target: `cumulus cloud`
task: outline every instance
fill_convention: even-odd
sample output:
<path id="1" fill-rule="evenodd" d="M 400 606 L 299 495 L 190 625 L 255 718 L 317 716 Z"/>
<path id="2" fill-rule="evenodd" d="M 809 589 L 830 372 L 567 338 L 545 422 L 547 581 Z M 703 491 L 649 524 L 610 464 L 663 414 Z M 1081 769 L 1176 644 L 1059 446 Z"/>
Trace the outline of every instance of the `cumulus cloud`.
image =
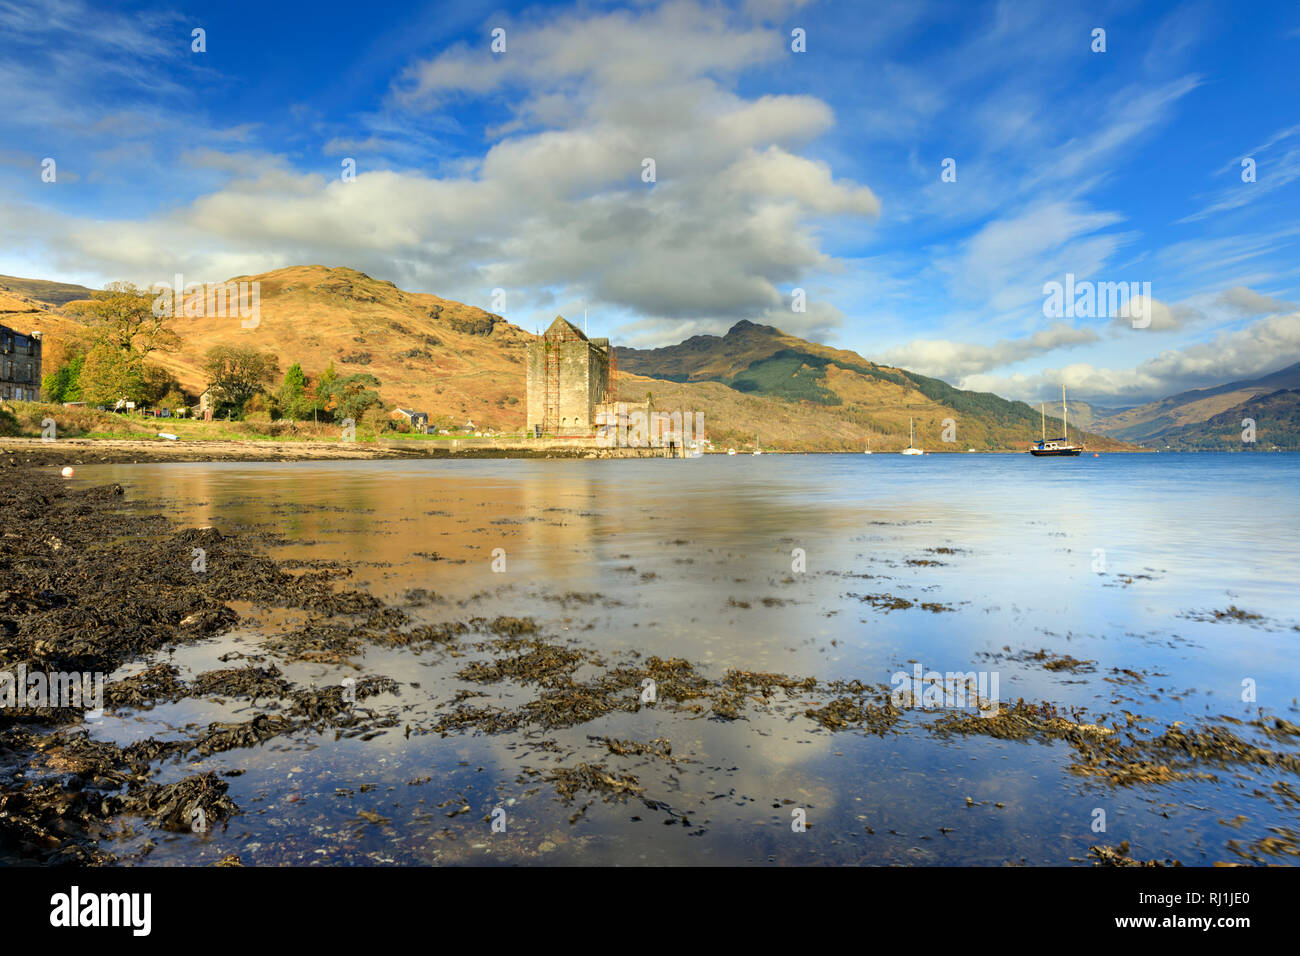
<path id="1" fill-rule="evenodd" d="M 1297 305 L 1269 296 L 1263 295 L 1243 286 L 1234 286 L 1220 294 L 1217 301 L 1224 306 L 1245 315 L 1264 315 L 1297 310 Z"/>
<path id="2" fill-rule="evenodd" d="M 1137 332 L 1170 332 L 1179 330 L 1205 318 L 1204 313 L 1197 307 L 1184 303 L 1169 305 L 1153 297 L 1140 294 L 1131 298 L 1126 314 L 1115 314 L 1110 321 L 1112 326 Z M 1135 321 L 1147 323 L 1137 327 L 1133 326 Z"/>
<path id="3" fill-rule="evenodd" d="M 1199 296 L 1187 301 L 1168 304 L 1155 298 L 1140 295 L 1135 297 L 1129 311 L 1132 316 L 1149 316 L 1150 323 L 1134 332 L 1169 332 L 1183 330 L 1198 324 L 1213 322 L 1216 317 L 1254 317 L 1294 311 L 1298 308 L 1295 304 L 1261 294 L 1245 286 L 1236 285 L 1213 296 Z M 1124 329 L 1133 329 L 1132 318 L 1120 314 L 1112 319 L 1112 325 Z"/>
<path id="4" fill-rule="evenodd" d="M 1117 369 L 1099 368 L 1087 363 L 1070 364 L 1058 369 L 1045 369 L 1039 374 L 1006 376 L 974 375 L 962 380 L 961 387 L 993 391 L 1012 397 L 1033 401 L 1052 394 L 1063 382 L 1076 397 L 1104 404 L 1137 404 L 1193 389 L 1259 377 L 1295 362 L 1300 352 L 1300 311 L 1263 318 L 1244 328 L 1221 332 L 1208 341 L 1165 351 L 1133 367 Z"/>
<path id="5" fill-rule="evenodd" d="M 1261 375 L 1300 358 L 1300 315 L 1297 306 L 1238 285 L 1216 294 L 1204 294 L 1175 304 L 1138 296 L 1133 314 L 1148 314 L 1150 324 L 1134 330 L 1131 318 L 1119 316 L 1109 322 L 1110 335 L 1060 322 L 1025 337 L 1004 339 L 988 345 L 939 339 L 921 339 L 884 352 L 882 361 L 951 381 L 963 387 L 1035 401 L 1064 383 L 1081 397 L 1105 404 L 1142 402 L 1180 391 Z M 1210 341 L 1165 351 L 1129 369 L 1099 368 L 1089 363 L 1076 363 L 1034 374 L 995 374 L 998 370 L 1063 349 L 1156 332 L 1187 331 L 1198 326 L 1213 327 L 1216 322 L 1232 322 Z M 1268 317 L 1243 328 L 1234 327 L 1241 317 Z"/>
<path id="6" fill-rule="evenodd" d="M 882 362 L 943 379 L 962 379 L 1044 354 L 1057 349 L 1093 343 L 1101 338 L 1094 330 L 1074 327 L 1061 321 L 1024 338 L 1000 340 L 991 345 L 955 342 L 947 340 L 918 340 L 883 353 Z"/>
<path id="7" fill-rule="evenodd" d="M 499 286 L 516 307 L 562 298 L 585 298 L 592 307 L 648 319 L 667 341 L 676 341 L 684 322 L 720 327 L 780 313 L 783 327 L 810 333 L 835 327 L 843 317 L 825 304 L 798 316 L 784 311 L 781 289 L 838 265 L 821 247 L 819 226 L 833 217 L 870 222 L 880 214 L 880 201 L 868 186 L 836 177 L 830 165 L 801 152 L 835 124 L 828 104 L 806 95 L 741 95 L 734 91 L 743 72 L 783 54 L 785 34 L 775 27 L 739 21 L 740 13 L 706 4 L 676 0 L 646 9 L 552 16 L 544 21 L 506 21 L 508 54 L 494 57 L 485 43 L 455 48 L 405 69 L 391 93 L 394 109 L 425 110 L 456 99 L 490 96 L 504 100 L 515 119 L 499 125 L 481 158 L 439 174 L 368 167 L 360 151 L 355 181 L 300 171 L 279 156 L 206 150 L 189 155 L 190 165 L 225 175 L 222 185 L 153 219 L 115 223 L 51 212 L 45 219 L 52 257 L 143 281 L 178 271 L 218 279 L 222 268 L 250 273 L 298 261 L 344 263 L 391 278 L 405 286 L 481 303 Z M 375 137 L 327 142 L 326 155 L 382 145 Z M 652 159 L 654 179 L 642 175 Z"/>

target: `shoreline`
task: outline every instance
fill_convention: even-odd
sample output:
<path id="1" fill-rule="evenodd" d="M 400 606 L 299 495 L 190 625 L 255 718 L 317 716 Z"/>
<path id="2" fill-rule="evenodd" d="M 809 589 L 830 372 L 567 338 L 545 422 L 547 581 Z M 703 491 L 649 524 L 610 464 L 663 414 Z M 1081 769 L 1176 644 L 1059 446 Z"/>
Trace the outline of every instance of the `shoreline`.
<path id="1" fill-rule="evenodd" d="M 0 438 L 0 461 L 13 465 L 70 465 L 184 462 L 205 463 L 232 462 L 279 462 L 487 458 L 578 458 L 601 457 L 588 448 L 560 449 L 515 449 L 483 448 L 457 449 L 416 447 L 406 448 L 388 443 L 304 441 L 253 441 L 215 440 L 174 442 L 154 439 L 93 439 L 65 438 L 50 442 L 32 438 Z"/>
<path id="2" fill-rule="evenodd" d="M 155 439 L 107 439 L 61 438 L 51 442 L 36 438 L 0 438 L 0 461 L 12 465 L 69 465 L 186 462 L 288 462 L 311 461 L 454 459 L 637 459 L 666 457 L 661 449 L 607 449 L 584 445 L 540 448 L 512 447 L 439 447 L 427 442 L 406 442 L 391 440 L 376 442 L 237 440 L 170 441 Z M 763 452 L 767 455 L 834 455 L 861 456 L 861 452 L 832 450 L 824 451 L 790 451 L 775 450 Z M 1024 455 L 1028 452 L 1015 450 L 965 452 L 936 450 L 926 454 L 947 455 Z M 1110 451 L 1097 454 L 1160 454 L 1152 450 Z M 733 456 L 714 450 L 703 457 L 751 457 L 747 451 Z M 887 458 L 898 453 L 880 451 L 873 454 Z"/>

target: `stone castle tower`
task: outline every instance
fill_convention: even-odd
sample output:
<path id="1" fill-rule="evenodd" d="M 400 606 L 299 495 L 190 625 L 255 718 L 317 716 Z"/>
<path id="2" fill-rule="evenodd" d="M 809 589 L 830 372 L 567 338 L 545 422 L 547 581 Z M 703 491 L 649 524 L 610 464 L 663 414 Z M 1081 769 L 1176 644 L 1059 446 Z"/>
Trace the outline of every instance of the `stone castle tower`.
<path id="1" fill-rule="evenodd" d="M 595 431 L 595 415 L 597 407 L 610 401 L 611 350 L 607 338 L 591 339 L 561 316 L 557 316 L 547 331 L 529 345 L 527 364 L 527 426 L 530 433 L 560 436 L 591 436 Z"/>

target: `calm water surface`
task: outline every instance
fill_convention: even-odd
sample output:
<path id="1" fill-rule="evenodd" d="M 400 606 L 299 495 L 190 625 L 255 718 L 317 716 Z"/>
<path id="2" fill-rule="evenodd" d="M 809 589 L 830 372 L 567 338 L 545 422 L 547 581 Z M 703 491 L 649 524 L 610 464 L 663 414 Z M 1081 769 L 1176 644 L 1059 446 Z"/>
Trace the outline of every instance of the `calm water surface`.
<path id="1" fill-rule="evenodd" d="M 880 456 L 717 456 L 691 461 L 519 461 L 173 464 L 82 467 L 78 483 L 120 482 L 141 509 L 164 510 L 185 524 L 278 531 L 277 557 L 354 563 L 348 583 L 398 605 L 412 587 L 433 591 L 441 601 L 408 612 L 426 622 L 509 615 L 536 619 L 545 637 L 600 651 L 687 658 L 713 678 L 731 668 L 882 683 L 898 670 L 997 671 L 1001 700 L 1046 700 L 1103 714 L 1129 709 L 1165 722 L 1221 714 L 1251 719 L 1259 707 L 1298 722 L 1300 455 L 1118 455 L 1055 461 L 1020 455 Z M 793 705 L 729 722 L 644 707 L 555 733 L 404 735 L 401 724 L 428 725 L 464 687 L 515 700 L 526 688 L 470 685 L 454 675 L 467 661 L 372 647 L 356 660 L 366 674 L 389 674 L 402 690 L 366 702 L 399 714 L 399 725 L 368 741 L 305 732 L 161 770 L 164 782 L 202 769 L 231 770 L 230 795 L 244 812 L 207 836 L 152 833 L 138 823 L 121 838 L 121 852 L 156 843 L 144 863 L 204 862 L 234 851 L 247 863 L 773 863 L 1066 864 L 1095 844 L 1129 840 L 1137 858 L 1179 857 L 1186 865 L 1236 859 L 1224 846 L 1298 824 L 1294 814 L 1250 795 L 1261 777 L 1118 790 L 1068 773 L 1068 746 L 973 737 L 939 740 L 913 727 L 885 737 L 822 730 Z M 645 756 L 616 763 L 691 822 L 673 825 L 638 801 L 593 803 L 578 820 L 550 787 L 523 773 L 608 756 L 588 735 L 670 740 L 677 765 Z M 254 716 L 256 705 L 187 700 L 101 721 L 94 733 L 123 742 Z M 273 617 L 258 611 L 232 633 L 170 655 L 185 677 L 217 667 L 231 650 L 255 658 Z M 988 656 L 1042 649 L 1096 662 L 1095 673 L 1070 673 Z M 321 664 L 276 662 L 295 684 L 325 686 L 357 672 Z M 955 609 L 877 611 L 857 595 L 887 593 Z M 1200 620 L 1232 605 L 1262 615 L 1256 622 Z M 1107 681 L 1115 667 L 1148 674 L 1137 687 Z M 507 833 L 493 834 L 486 819 L 495 807 L 507 809 Z M 791 832 L 791 807 L 805 808 L 811 829 Z M 1095 808 L 1106 810 L 1107 833 L 1092 832 Z M 1255 681 L 1257 702 L 1242 703 L 1244 679 Z M 504 549 L 505 572 L 492 571 L 493 549 Z M 807 570 L 791 571 L 801 548 Z"/>

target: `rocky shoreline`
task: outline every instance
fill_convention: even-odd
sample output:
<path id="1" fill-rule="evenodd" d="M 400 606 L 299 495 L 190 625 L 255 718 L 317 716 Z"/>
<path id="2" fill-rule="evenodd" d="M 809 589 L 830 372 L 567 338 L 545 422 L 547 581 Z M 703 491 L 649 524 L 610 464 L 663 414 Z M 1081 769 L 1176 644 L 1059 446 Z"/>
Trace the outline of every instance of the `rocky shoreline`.
<path id="1" fill-rule="evenodd" d="M 468 447 L 454 449 L 429 443 L 288 441 L 228 441 L 174 442 L 162 440 L 90 439 L 60 439 L 50 442 L 33 439 L 0 438 L 0 461 L 11 466 L 73 466 L 93 464 L 127 464 L 177 462 L 266 462 L 499 458 L 524 458 L 529 459 L 614 457 L 599 450 L 584 447 L 535 449 L 480 448 Z"/>
<path id="2" fill-rule="evenodd" d="M 243 770 L 206 771 L 198 761 L 302 732 L 367 739 L 385 732 L 407 735 L 519 734 L 539 751 L 558 750 L 553 734 L 578 730 L 603 716 L 640 710 L 647 680 L 657 686 L 657 708 L 687 720 L 742 721 L 765 711 L 829 734 L 921 734 L 937 743 L 964 735 L 1066 747 L 1066 772 L 1100 788 L 1157 787 L 1179 781 L 1256 778 L 1256 797 L 1294 811 L 1300 804 L 1288 779 L 1300 775 L 1300 727 L 1279 717 L 1201 717 L 1165 726 L 1133 711 L 1089 715 L 1041 701 L 999 705 L 993 715 L 933 714 L 896 704 L 888 684 L 730 670 L 718 676 L 691 661 L 603 652 L 580 642 L 552 640 L 531 618 L 474 618 L 419 624 L 410 612 L 430 596 L 414 592 L 398 607 L 346 586 L 351 570 L 339 562 L 304 567 L 272 559 L 260 534 L 185 527 L 132 508 L 121 485 L 79 488 L 40 468 L 17 467 L 0 458 L 0 512 L 8 518 L 0 538 L 0 673 L 104 675 L 103 708 L 110 715 L 130 714 L 183 698 L 247 701 L 254 716 L 189 728 L 182 737 L 135 739 L 123 747 L 91 735 L 82 708 L 27 701 L 0 709 L 0 862 L 95 865 L 143 862 L 151 846 L 121 854 L 114 843 L 126 821 L 141 821 L 163 834 L 218 826 L 240 813 L 225 779 Z M 637 776 L 637 761 L 658 761 L 686 772 L 696 758 L 663 736 L 647 742 L 595 734 L 561 766 L 525 771 L 520 784 L 548 784 L 579 820 L 594 801 L 632 801 L 701 835 L 709 825 Z M 355 661 L 369 647 L 403 649 L 452 662 L 464 687 L 425 720 L 405 719 L 375 701 L 383 695 L 429 694 L 362 671 Z M 304 611 L 306 621 L 262 641 L 256 659 L 183 677 L 163 652 L 218 636 L 242 620 L 233 606 Z M 299 660 L 355 669 L 350 686 L 296 686 L 281 669 Z M 1294 830 L 1229 849 L 1248 863 L 1281 862 L 1300 854 Z M 1087 674 L 1091 662 L 1035 651 L 1017 655 L 1048 669 Z M 1133 859 L 1127 846 L 1097 845 L 1088 862 L 1120 866 L 1171 864 Z M 489 703 L 489 690 L 508 682 L 529 692 L 512 703 Z M 192 556 L 202 552 L 206 568 L 196 574 Z M 236 866 L 239 857 L 228 852 L 220 862 Z"/>

